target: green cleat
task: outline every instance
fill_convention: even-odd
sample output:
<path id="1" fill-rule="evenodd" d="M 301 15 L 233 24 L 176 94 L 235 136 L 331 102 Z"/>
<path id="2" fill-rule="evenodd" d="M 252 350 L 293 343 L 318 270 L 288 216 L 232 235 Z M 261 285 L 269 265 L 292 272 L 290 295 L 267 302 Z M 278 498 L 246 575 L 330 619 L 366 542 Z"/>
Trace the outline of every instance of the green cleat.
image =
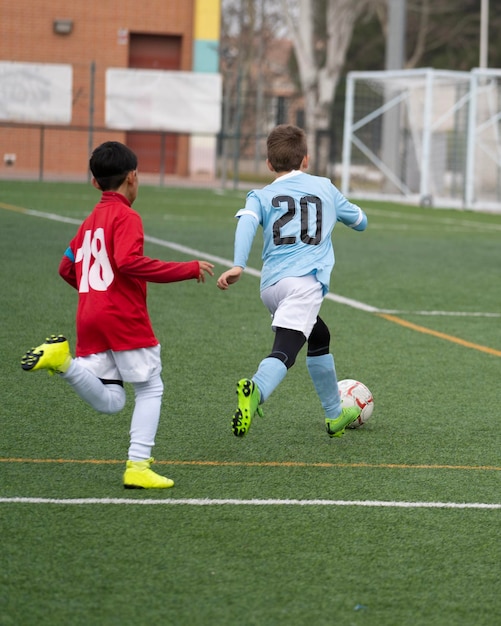
<path id="1" fill-rule="evenodd" d="M 25 353 L 21 360 L 22 369 L 26 371 L 33 371 L 43 369 L 48 370 L 50 375 L 57 373 L 63 373 L 67 371 L 71 363 L 72 359 L 68 341 L 63 335 L 52 335 L 46 339 L 44 343 L 35 348 L 33 348 Z"/>
<path id="2" fill-rule="evenodd" d="M 356 420 L 359 416 L 361 412 L 361 408 L 357 406 L 353 407 L 349 407 L 343 408 L 340 416 L 335 419 L 325 418 L 326 429 L 329 437 L 340 437 L 344 434 L 346 426 L 347 426 Z"/>
<path id="3" fill-rule="evenodd" d="M 251 379 L 241 379 L 237 384 L 237 389 L 238 407 L 234 414 L 232 421 L 232 429 L 235 436 L 240 437 L 246 435 L 250 427 L 252 419 L 256 412 L 262 417 L 263 413 L 259 406 L 260 398 L 260 393 L 256 384 Z"/>
<path id="4" fill-rule="evenodd" d="M 159 489 L 174 487 L 174 482 L 170 479 L 153 472 L 150 468 L 151 463 L 155 460 L 151 458 L 143 461 L 134 461 L 128 460 L 126 463 L 126 469 L 124 473 L 123 480 L 124 488 L 129 489 Z"/>

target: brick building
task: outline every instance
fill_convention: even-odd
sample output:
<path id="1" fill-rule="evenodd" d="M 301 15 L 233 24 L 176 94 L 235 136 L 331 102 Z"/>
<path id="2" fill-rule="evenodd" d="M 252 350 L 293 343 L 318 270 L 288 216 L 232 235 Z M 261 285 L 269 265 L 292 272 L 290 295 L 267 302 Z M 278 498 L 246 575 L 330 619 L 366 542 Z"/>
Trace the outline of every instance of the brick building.
<path id="1" fill-rule="evenodd" d="M 68 64 L 72 66 L 72 91 L 71 120 L 69 124 L 41 124 L 2 119 L 0 108 L 0 170 L 3 175 L 20 176 L 43 170 L 44 177 L 73 173 L 76 178 L 87 176 L 87 163 L 90 150 L 103 141 L 110 139 L 126 142 L 137 152 L 142 172 L 188 176 L 193 161 L 191 152 L 196 148 L 196 138 L 183 134 L 109 130 L 105 129 L 105 76 L 107 68 L 134 68 L 210 72 L 218 72 L 218 48 L 220 17 L 220 0 L 121 0 L 87 0 L 79 2 L 72 0 L 1 0 L 0 5 L 0 61 L 23 63 Z M 7 89 L 7 81 L 0 81 L 0 97 L 3 88 Z"/>

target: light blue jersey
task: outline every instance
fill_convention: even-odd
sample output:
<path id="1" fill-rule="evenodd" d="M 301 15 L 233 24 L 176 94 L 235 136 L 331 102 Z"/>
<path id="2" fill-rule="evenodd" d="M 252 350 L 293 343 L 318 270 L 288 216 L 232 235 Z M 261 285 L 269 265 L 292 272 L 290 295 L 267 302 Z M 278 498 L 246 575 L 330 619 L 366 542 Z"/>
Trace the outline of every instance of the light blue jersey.
<path id="1" fill-rule="evenodd" d="M 356 230 L 364 230 L 367 225 L 367 217 L 359 207 L 349 202 L 339 190 L 326 178 L 311 175 L 298 171 L 293 171 L 280 177 L 262 189 L 250 191 L 247 196 L 245 207 L 237 212 L 236 217 L 240 219 L 236 231 L 234 265 L 245 267 L 258 226 L 263 227 L 263 241 L 261 291 L 286 277 L 297 277 L 313 274 L 322 284 L 324 294 L 328 292 L 330 279 L 335 260 L 331 236 L 337 220 Z"/>

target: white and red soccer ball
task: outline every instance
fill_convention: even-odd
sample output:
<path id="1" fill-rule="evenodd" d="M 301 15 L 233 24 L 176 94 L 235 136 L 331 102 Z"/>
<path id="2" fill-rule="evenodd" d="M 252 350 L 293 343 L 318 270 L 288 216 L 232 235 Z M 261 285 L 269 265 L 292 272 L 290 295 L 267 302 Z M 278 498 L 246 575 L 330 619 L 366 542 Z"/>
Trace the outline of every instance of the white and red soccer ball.
<path id="1" fill-rule="evenodd" d="M 360 416 L 347 427 L 349 428 L 359 428 L 369 420 L 372 415 L 374 408 L 374 401 L 372 393 L 362 382 L 352 379 L 345 379 L 338 382 L 339 391 L 341 398 L 343 407 L 348 407 L 357 406 L 361 408 Z"/>

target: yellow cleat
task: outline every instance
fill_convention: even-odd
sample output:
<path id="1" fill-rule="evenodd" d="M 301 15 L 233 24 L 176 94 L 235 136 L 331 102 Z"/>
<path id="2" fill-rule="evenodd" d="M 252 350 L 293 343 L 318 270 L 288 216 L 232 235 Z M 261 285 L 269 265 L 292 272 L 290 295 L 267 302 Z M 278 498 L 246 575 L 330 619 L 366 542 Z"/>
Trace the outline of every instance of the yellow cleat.
<path id="1" fill-rule="evenodd" d="M 174 482 L 170 479 L 153 472 L 150 468 L 151 463 L 155 460 L 151 458 L 143 461 L 134 461 L 128 460 L 126 464 L 126 469 L 123 478 L 124 488 L 129 489 L 156 489 L 169 488 L 174 486 Z"/>
<path id="2" fill-rule="evenodd" d="M 235 436 L 242 437 L 246 435 L 250 427 L 252 419 L 256 413 L 262 418 L 263 414 L 260 404 L 260 392 L 256 384 L 250 379 L 241 379 L 237 384 L 237 392 L 238 406 L 233 416 L 232 423 L 232 429 Z"/>
<path id="3" fill-rule="evenodd" d="M 357 419 L 361 412 L 360 407 L 356 406 L 354 407 L 347 407 L 343 408 L 340 416 L 335 419 L 326 418 L 325 420 L 326 430 L 330 438 L 343 436 L 346 427 Z"/>
<path id="4" fill-rule="evenodd" d="M 26 371 L 33 371 L 41 369 L 48 370 L 49 374 L 62 373 L 67 372 L 72 360 L 68 341 L 63 335 L 52 335 L 46 339 L 44 343 L 35 348 L 33 348 L 25 353 L 21 360 L 22 369 Z"/>

